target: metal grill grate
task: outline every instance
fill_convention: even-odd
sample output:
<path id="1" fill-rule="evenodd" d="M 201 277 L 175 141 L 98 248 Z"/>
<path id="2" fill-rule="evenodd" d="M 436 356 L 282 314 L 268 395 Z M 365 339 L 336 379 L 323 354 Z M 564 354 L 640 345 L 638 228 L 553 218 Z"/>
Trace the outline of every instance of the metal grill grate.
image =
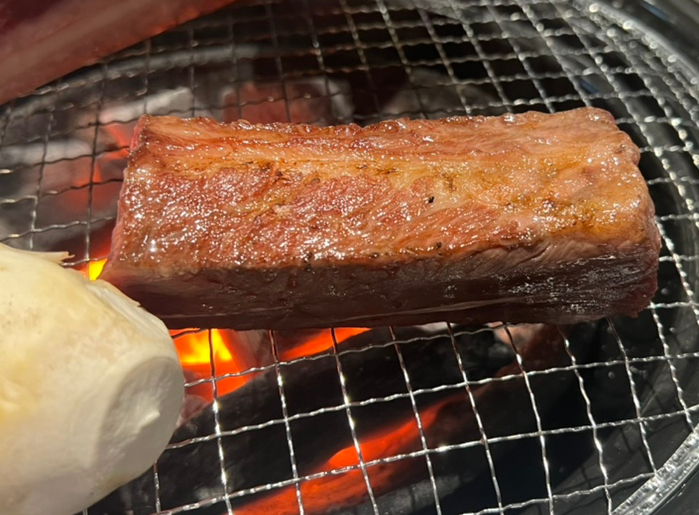
<path id="1" fill-rule="evenodd" d="M 69 249 L 75 257 L 74 266 L 84 267 L 106 257 L 128 142 L 136 118 L 143 113 L 301 121 L 322 124 L 356 122 L 364 125 L 387 118 L 493 114 L 534 110 L 553 112 L 587 105 L 609 109 L 642 150 L 641 166 L 654 200 L 663 241 L 659 291 L 651 306 L 636 320 L 607 320 L 576 333 L 561 332 L 563 359 L 537 361 L 531 346 L 514 345 L 526 328 L 511 326 L 477 329 L 443 326 L 437 333 L 385 331 L 354 349 L 329 332 L 329 349 L 311 357 L 284 357 L 284 334 L 252 335 L 269 348 L 237 372 L 222 372 L 216 344 L 220 332 L 203 332 L 210 348 L 205 373 L 187 383 L 188 391 L 206 390 L 216 400 L 210 408 L 211 425 L 173 443 L 138 486 L 143 501 L 127 500 L 127 490 L 87 513 L 221 514 L 246 511 L 247 500 L 291 492 L 291 513 L 316 513 L 318 481 L 357 475 L 360 489 L 345 513 L 496 514 L 651 513 L 650 505 L 665 498 L 699 462 L 699 377 L 691 373 L 699 359 L 699 270 L 699 150 L 699 76 L 650 29 L 601 3 L 558 0 L 241 0 L 237 5 L 149 40 L 3 107 L 0 120 L 0 242 L 37 250 Z M 414 424 L 419 439 L 413 450 L 369 456 L 363 438 L 364 427 L 382 411 Z M 314 446 L 308 434 L 340 419 L 345 429 L 337 429 L 354 461 L 320 469 L 308 465 Z M 462 395 L 456 410 L 472 414 L 472 436 L 440 440 L 431 429 L 449 422 L 431 419 L 433 407 L 453 393 Z M 274 409 L 229 405 L 219 393 L 226 383 L 268 377 L 273 388 L 264 391 Z M 367 365 L 381 358 L 393 366 L 399 388 L 366 394 L 355 381 L 357 363 Z M 476 341 L 483 334 L 515 351 L 510 364 L 487 372 L 492 356 L 478 360 L 465 351 L 461 340 Z M 450 379 L 423 378 L 413 363 L 417 349 L 432 345 L 458 374 Z M 386 490 L 377 479 L 384 469 L 408 463 L 420 472 L 407 483 Z M 296 379 L 309 370 L 331 371 L 311 387 L 329 394 L 319 400 Z M 171 478 L 188 474 L 193 476 L 191 490 L 169 495 Z M 317 400 L 312 408 L 300 408 L 309 397 Z M 231 447 L 232 438 L 247 444 Z"/>

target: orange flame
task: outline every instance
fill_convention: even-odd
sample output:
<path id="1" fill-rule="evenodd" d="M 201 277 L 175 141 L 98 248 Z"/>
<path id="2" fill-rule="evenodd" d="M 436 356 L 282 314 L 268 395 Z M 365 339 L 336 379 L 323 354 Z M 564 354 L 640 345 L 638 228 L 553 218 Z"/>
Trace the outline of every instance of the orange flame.
<path id="1" fill-rule="evenodd" d="M 248 348 L 250 344 L 234 331 L 219 329 L 204 330 L 186 329 L 187 330 L 171 331 L 182 366 L 187 370 L 202 378 L 212 377 L 212 354 L 216 377 L 243 372 L 253 367 L 263 366 L 270 363 L 260 362 L 258 356 Z M 308 355 L 316 354 L 333 347 L 333 341 L 331 331 L 324 331 L 298 346 L 281 352 L 280 359 L 285 361 Z M 255 373 L 217 380 L 217 392 L 219 396 L 235 391 L 258 374 Z M 363 328 L 343 328 L 335 331 L 336 340 L 341 343 L 350 337 L 368 330 Z M 196 392 L 211 401 L 212 395 L 211 389 L 202 394 L 202 388 L 198 388 Z"/>
<path id="2" fill-rule="evenodd" d="M 202 377 L 211 377 L 214 370 L 216 377 L 243 372 L 250 367 L 238 359 L 235 350 L 239 344 L 233 331 L 215 329 L 198 331 L 197 329 L 188 329 L 184 331 L 171 331 L 182 366 Z M 228 378 L 217 381 L 217 392 L 219 396 L 229 393 L 239 388 L 251 379 L 253 375 L 247 375 Z M 211 400 L 212 392 L 206 396 Z"/>
<path id="3" fill-rule="evenodd" d="M 334 344 L 331 331 L 325 331 L 315 336 L 310 338 L 301 345 L 285 350 L 280 353 L 280 359 L 283 361 L 288 361 L 302 357 L 318 354 L 332 348 Z M 335 339 L 339 344 L 351 337 L 369 330 L 368 328 L 337 328 L 335 331 Z"/>
<path id="4" fill-rule="evenodd" d="M 91 281 L 97 280 L 102 272 L 108 258 L 104 258 L 94 261 L 88 262 L 86 268 L 84 272 Z"/>
<path id="5" fill-rule="evenodd" d="M 211 351 L 213 348 L 213 356 L 216 361 L 228 362 L 233 360 L 233 356 L 224 342 L 222 332 L 216 329 L 211 330 L 211 345 L 209 345 L 209 335 L 206 331 L 192 332 L 188 331 L 198 331 L 195 329 L 190 329 L 185 332 L 177 331 L 170 331 L 175 338 L 178 355 L 183 366 L 209 365 L 211 361 Z"/>

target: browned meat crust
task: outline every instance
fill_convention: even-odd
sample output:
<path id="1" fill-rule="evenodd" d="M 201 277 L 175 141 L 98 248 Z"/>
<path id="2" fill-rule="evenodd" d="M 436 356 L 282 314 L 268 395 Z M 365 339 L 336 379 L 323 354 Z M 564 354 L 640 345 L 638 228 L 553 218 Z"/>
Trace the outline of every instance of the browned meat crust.
<path id="1" fill-rule="evenodd" d="M 136 131 L 121 196 L 111 255 L 103 276 L 173 327 L 214 326 L 242 329 L 426 323 L 432 321 L 484 322 L 493 321 L 569 323 L 613 315 L 634 315 L 647 306 L 655 290 L 660 240 L 647 187 L 638 169 L 639 152 L 627 135 L 618 130 L 610 114 L 594 108 L 549 115 L 535 112 L 491 118 L 485 117 L 390 121 L 363 128 L 354 125 L 325 128 L 286 124 L 252 125 L 242 122 L 225 125 L 211 120 L 143 117 Z"/>

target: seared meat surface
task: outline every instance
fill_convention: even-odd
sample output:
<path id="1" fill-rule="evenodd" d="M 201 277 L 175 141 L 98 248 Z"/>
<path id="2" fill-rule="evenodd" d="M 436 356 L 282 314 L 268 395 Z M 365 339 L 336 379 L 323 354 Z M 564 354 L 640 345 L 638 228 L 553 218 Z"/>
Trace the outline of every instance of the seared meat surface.
<path id="1" fill-rule="evenodd" d="M 638 166 L 639 151 L 607 112 L 589 108 L 555 114 L 529 113 L 496 117 L 457 117 L 440 120 L 396 120 L 361 128 L 355 125 L 324 128 L 287 124 L 251 125 L 244 121 L 221 125 L 214 120 L 143 116 L 137 128 L 121 194 L 111 254 L 104 276 L 172 327 L 213 326 L 241 329 L 397 325 L 445 320 L 463 323 L 494 321 L 570 323 L 612 315 L 634 315 L 647 306 L 655 290 L 660 240 L 654 221 L 654 208 Z"/>

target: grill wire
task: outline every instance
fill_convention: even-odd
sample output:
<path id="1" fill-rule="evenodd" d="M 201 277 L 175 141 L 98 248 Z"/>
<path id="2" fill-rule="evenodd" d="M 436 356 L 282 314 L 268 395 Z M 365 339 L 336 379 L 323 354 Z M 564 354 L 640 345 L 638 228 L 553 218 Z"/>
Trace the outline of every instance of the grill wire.
<path id="1" fill-rule="evenodd" d="M 313 358 L 281 359 L 276 334 L 270 334 L 272 363 L 231 374 L 218 374 L 212 332 L 205 332 L 210 348 L 210 377 L 188 382 L 188 389 L 209 385 L 216 399 L 222 382 L 267 371 L 275 375 L 282 416 L 231 430 L 222 429 L 219 401 L 213 402 L 214 430 L 205 436 L 171 444 L 165 454 L 215 441 L 220 484 L 208 497 L 177 506 L 163 505 L 160 493 L 167 487 L 157 464 L 151 472 L 156 513 L 233 513 L 235 501 L 253 494 L 293 487 L 298 513 L 307 513 L 301 485 L 312 480 L 359 470 L 366 489 L 366 501 L 354 513 L 393 513 L 372 488 L 371 468 L 411 459 L 424 462 L 428 495 L 410 509 L 418 513 L 609 513 L 649 513 L 648 503 L 661 501 L 698 461 L 699 380 L 690 373 L 699 360 L 699 307 L 696 296 L 698 273 L 699 100 L 696 76 L 647 29 L 603 4 L 560 0 L 242 0 L 238 4 L 130 48 L 85 71 L 75 73 L 3 107 L 0 118 L 0 242 L 34 250 L 70 249 L 75 257 L 71 264 L 82 268 L 105 257 L 109 249 L 103 243 L 112 228 L 126 150 L 135 119 L 144 113 L 241 118 L 265 108 L 295 122 L 368 124 L 385 118 L 494 114 L 535 110 L 551 112 L 592 105 L 610 110 L 642 150 L 641 167 L 654 200 L 663 243 L 659 291 L 650 307 L 637 320 L 619 319 L 601 321 L 592 353 L 579 352 L 564 334 L 567 365 L 532 371 L 517 353 L 517 374 L 473 379 L 456 346 L 456 327 L 446 327 L 461 378 L 457 383 L 414 388 L 403 352 L 432 338 L 424 336 L 403 339 L 391 330 L 392 338 L 357 351 L 366 353 L 392 346 L 405 384 L 403 392 L 357 400 L 343 368 L 347 353 L 333 331 L 331 349 L 343 402 L 304 413 L 290 410 L 285 369 Z M 228 475 L 224 436 L 260 432 L 273 426 L 284 428 L 290 477 L 239 490 Z M 373 460 L 364 459 L 354 419 L 359 408 L 390 403 L 398 399 L 406 400 L 420 433 L 420 450 Z M 345 414 L 358 464 L 308 475 L 298 463 L 295 423 L 335 412 Z M 532 430 L 487 434 L 474 391 L 485 386 L 516 380 L 524 383 L 535 420 Z M 479 439 L 437 446 L 425 435 L 422 400 L 446 390 L 461 390 L 475 415 Z M 485 456 L 486 499 L 477 504 L 445 487 L 438 470 L 442 458 L 475 447 Z M 580 417 L 573 422 L 539 410 L 541 390 L 531 385 L 566 376 Z M 496 451 L 526 443 L 528 450 L 521 459 Z M 250 94 L 251 83 L 266 84 L 261 94 Z M 504 326 L 508 340 L 518 327 Z M 518 491 L 517 476 L 527 486 Z M 219 511 L 197 511 L 212 506 Z"/>

